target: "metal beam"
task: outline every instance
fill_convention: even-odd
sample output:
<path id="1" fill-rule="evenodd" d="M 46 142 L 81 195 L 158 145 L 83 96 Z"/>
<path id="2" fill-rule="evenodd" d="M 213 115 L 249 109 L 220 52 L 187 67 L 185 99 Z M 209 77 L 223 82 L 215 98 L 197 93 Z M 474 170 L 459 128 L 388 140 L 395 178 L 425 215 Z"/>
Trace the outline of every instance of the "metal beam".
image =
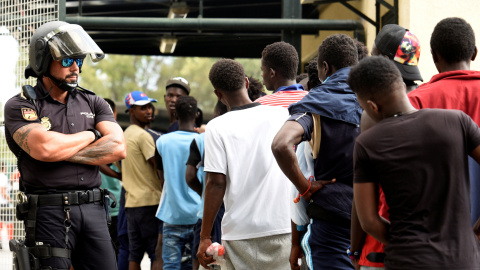
<path id="1" fill-rule="evenodd" d="M 356 14 L 364 19 L 370 23 L 374 26 L 377 27 L 377 22 L 376 22 L 370 18 L 362 12 L 357 9 L 353 6 L 351 5 L 346 1 L 340 1 L 341 5 L 342 4 Z"/>
<path id="2" fill-rule="evenodd" d="M 65 20 L 66 16 L 66 0 L 59 0 L 58 5 L 58 19 L 62 21 Z"/>
<path id="3" fill-rule="evenodd" d="M 388 9 L 390 9 L 390 10 L 394 8 L 394 7 L 387 2 L 383 0 L 375 0 L 378 2 L 383 5 Z"/>
<path id="4" fill-rule="evenodd" d="M 302 11 L 300 1 L 282 0 L 282 19 L 302 19 Z M 300 31 L 296 30 L 288 30 L 282 29 L 282 40 L 294 46 L 299 56 L 301 56 L 301 35 Z M 299 57 L 298 72 L 301 72 L 301 57 Z"/>
<path id="5" fill-rule="evenodd" d="M 85 28 L 108 29 L 137 29 L 160 30 L 187 30 L 191 31 L 208 30 L 226 30 L 255 32 L 288 30 L 292 31 L 333 30 L 363 30 L 363 26 L 360 22 L 353 20 L 326 20 L 304 19 L 220 19 L 192 18 L 180 19 L 158 18 L 140 18 L 118 17 L 90 17 L 70 16 L 65 19 L 66 22 L 80 25 Z"/>

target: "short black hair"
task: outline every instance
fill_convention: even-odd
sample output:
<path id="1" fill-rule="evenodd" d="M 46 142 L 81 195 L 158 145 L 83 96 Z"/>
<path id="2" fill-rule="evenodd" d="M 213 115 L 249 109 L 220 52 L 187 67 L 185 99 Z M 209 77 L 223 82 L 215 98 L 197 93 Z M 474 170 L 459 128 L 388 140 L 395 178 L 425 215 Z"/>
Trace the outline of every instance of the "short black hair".
<path id="1" fill-rule="evenodd" d="M 366 57 L 368 56 L 369 52 L 368 53 L 368 49 L 364 44 L 364 43 L 355 38 L 354 41 L 357 48 L 358 60 L 359 61 L 360 61 Z"/>
<path id="2" fill-rule="evenodd" d="M 267 67 L 273 69 L 276 73 L 285 78 L 290 80 L 294 80 L 296 76 L 298 68 L 299 59 L 298 54 L 294 46 L 288 43 L 281 41 L 266 46 L 262 52 L 262 64 Z"/>
<path id="3" fill-rule="evenodd" d="M 376 97 L 384 96 L 390 94 L 397 84 L 403 84 L 403 81 L 401 73 L 392 61 L 382 56 L 374 56 L 365 58 L 351 69 L 347 82 L 352 90 L 360 97 L 363 99 L 375 100 Z"/>
<path id="4" fill-rule="evenodd" d="M 304 79 L 308 77 L 308 74 L 306 73 L 300 73 L 302 74 L 298 74 L 296 77 L 296 79 L 295 79 L 297 84 L 299 83 Z"/>
<path id="5" fill-rule="evenodd" d="M 195 124 L 198 128 L 199 127 L 203 124 L 203 111 L 199 108 L 197 108 L 197 114 L 195 120 Z"/>
<path id="6" fill-rule="evenodd" d="M 310 90 L 321 84 L 321 82 L 318 76 L 318 68 L 317 57 L 315 57 L 315 58 L 309 61 L 307 66 L 306 69 L 306 70 L 308 74 L 308 86 L 309 90 Z"/>
<path id="7" fill-rule="evenodd" d="M 222 91 L 233 92 L 242 89 L 245 85 L 245 72 L 243 66 L 238 62 L 234 60 L 228 59 L 222 59 L 214 63 L 209 73 L 209 78 L 214 88 Z"/>
<path id="8" fill-rule="evenodd" d="M 218 100 L 216 105 L 214 109 L 214 113 L 218 114 L 218 116 L 225 114 L 228 110 L 227 106 L 224 104 L 219 100 Z"/>
<path id="9" fill-rule="evenodd" d="M 345 67 L 349 67 L 354 65 L 358 63 L 358 57 L 357 48 L 352 38 L 344 34 L 336 34 L 330 36 L 325 39 L 319 47 L 318 52 L 318 64 L 320 64 L 324 61 L 328 63 L 328 65 L 335 67 L 337 70 Z"/>
<path id="10" fill-rule="evenodd" d="M 249 76 L 248 78 L 249 80 L 248 95 L 251 101 L 254 101 L 259 98 L 265 95 L 264 88 L 263 84 L 258 80 L 254 78 Z"/>
<path id="11" fill-rule="evenodd" d="M 182 96 L 177 99 L 177 101 L 175 105 L 176 114 L 179 120 L 182 121 L 187 121 L 194 120 L 196 116 L 197 112 L 197 103 L 196 99 L 190 96 Z"/>
<path id="12" fill-rule="evenodd" d="M 104 100 L 109 104 L 113 112 L 116 108 L 116 106 L 114 101 L 110 99 L 106 98 Z"/>
<path id="13" fill-rule="evenodd" d="M 435 27 L 430 40 L 430 45 L 433 51 L 441 56 L 448 64 L 464 61 L 469 61 L 474 53 L 475 47 L 475 35 L 471 25 L 461 18 L 454 17 L 441 20 Z"/>

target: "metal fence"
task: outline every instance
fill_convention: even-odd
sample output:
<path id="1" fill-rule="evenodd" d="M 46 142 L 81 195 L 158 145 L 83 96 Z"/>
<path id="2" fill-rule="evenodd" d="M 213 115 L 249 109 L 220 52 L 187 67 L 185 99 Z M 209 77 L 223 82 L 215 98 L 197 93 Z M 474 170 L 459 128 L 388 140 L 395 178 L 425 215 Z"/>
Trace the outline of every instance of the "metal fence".
<path id="1" fill-rule="evenodd" d="M 17 56 L 11 68 L 5 67 L 8 63 L 3 58 L 0 62 L 0 66 L 7 69 L 14 77 L 11 84 L 4 82 L 9 80 L 0 77 L 0 92 L 2 93 L 0 101 L 1 106 L 0 115 L 0 242 L 1 246 L 0 255 L 0 269 L 13 269 L 12 262 L 12 256 L 8 246 L 8 241 L 12 238 L 23 238 L 24 234 L 23 223 L 16 220 L 15 215 L 15 201 L 19 186 L 18 178 L 19 174 L 17 169 L 15 156 L 9 150 L 5 138 L 4 116 L 3 111 L 4 104 L 8 98 L 17 94 L 20 90 L 22 85 L 36 83 L 33 79 L 26 80 L 24 77 L 24 70 L 28 63 L 28 49 L 29 41 L 35 29 L 46 22 L 59 19 L 59 0 L 0 0 L 0 48 L 6 44 L 5 39 L 10 44 L 16 44 L 13 54 Z"/>

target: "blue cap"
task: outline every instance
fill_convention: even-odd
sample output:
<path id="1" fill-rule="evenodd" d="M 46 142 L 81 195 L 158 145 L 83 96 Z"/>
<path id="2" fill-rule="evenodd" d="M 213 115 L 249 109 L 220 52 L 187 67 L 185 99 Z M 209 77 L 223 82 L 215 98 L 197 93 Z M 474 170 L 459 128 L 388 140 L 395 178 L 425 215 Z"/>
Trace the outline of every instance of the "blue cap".
<path id="1" fill-rule="evenodd" d="M 127 108 L 126 113 L 130 109 L 132 105 L 135 105 L 142 106 L 152 102 L 157 102 L 157 100 L 155 99 L 150 98 L 144 93 L 140 91 L 134 91 L 126 95 L 125 101 L 126 107 Z"/>

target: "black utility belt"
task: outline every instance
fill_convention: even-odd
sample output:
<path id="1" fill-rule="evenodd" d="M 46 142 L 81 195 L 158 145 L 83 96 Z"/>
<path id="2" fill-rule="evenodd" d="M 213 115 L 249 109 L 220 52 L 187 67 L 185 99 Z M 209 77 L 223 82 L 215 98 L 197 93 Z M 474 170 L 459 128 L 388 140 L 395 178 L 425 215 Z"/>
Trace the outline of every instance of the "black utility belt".
<path id="1" fill-rule="evenodd" d="M 96 188 L 92 190 L 73 190 L 57 191 L 54 193 L 49 193 L 37 192 L 27 195 L 23 193 L 19 193 L 17 198 L 19 204 L 28 202 L 27 196 L 31 198 L 33 196 L 37 197 L 36 202 L 36 207 L 46 206 L 65 205 L 76 205 L 88 203 L 101 202 L 103 203 L 104 194 L 104 190 Z"/>
<path id="2" fill-rule="evenodd" d="M 103 202 L 103 190 L 97 189 L 91 190 L 83 190 L 63 192 L 59 192 L 52 194 L 38 194 L 38 201 L 37 203 L 38 207 L 44 206 L 48 206 L 65 205 L 65 204 L 72 205 L 77 205 L 89 203 L 99 202 Z"/>

